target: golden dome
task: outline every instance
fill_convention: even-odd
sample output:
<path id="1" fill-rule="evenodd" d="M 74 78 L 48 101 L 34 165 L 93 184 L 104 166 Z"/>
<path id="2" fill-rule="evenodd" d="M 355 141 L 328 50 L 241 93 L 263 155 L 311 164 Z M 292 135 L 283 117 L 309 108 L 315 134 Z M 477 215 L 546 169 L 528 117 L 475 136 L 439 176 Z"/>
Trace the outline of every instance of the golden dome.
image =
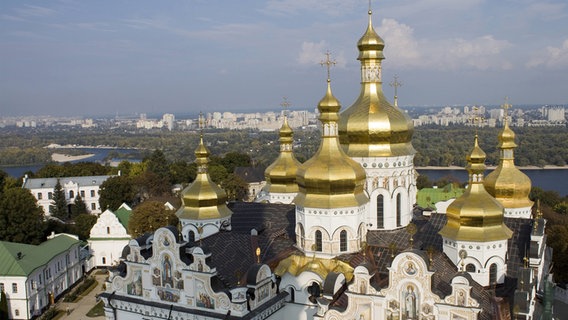
<path id="1" fill-rule="evenodd" d="M 330 272 L 343 273 L 347 281 L 352 280 L 354 268 L 342 261 L 334 259 L 328 259 L 311 257 L 296 255 L 294 254 L 280 261 L 274 270 L 274 273 L 279 276 L 283 276 L 284 274 L 289 273 L 294 276 L 297 276 L 304 272 L 309 271 L 316 273 L 324 280 Z"/>
<path id="2" fill-rule="evenodd" d="M 458 198 L 447 207 L 447 223 L 439 232 L 443 237 L 455 240 L 470 241 L 492 241 L 509 239 L 512 235 L 512 231 L 503 223 L 503 206 L 484 189 L 483 182 L 483 173 L 486 168 L 484 163 L 486 155 L 484 151 L 479 147 L 477 135 L 476 134 L 472 152 L 467 156 L 468 164 L 466 168 L 469 174 L 469 185 L 463 195 Z"/>
<path id="3" fill-rule="evenodd" d="M 381 62 L 384 58 L 383 52 L 384 42 L 373 29 L 371 11 L 369 11 L 369 24 L 365 33 L 358 42 L 359 55 L 357 59 L 361 61 L 361 92 L 356 101 L 342 113 L 339 125 L 339 132 L 341 144 L 346 153 L 352 157 L 397 156 L 414 154 L 415 151 L 411 143 L 413 132 L 413 124 L 408 115 L 397 107 L 390 104 L 385 97 L 382 90 L 381 69 Z"/>
<path id="4" fill-rule="evenodd" d="M 299 207 L 332 208 L 359 206 L 369 201 L 363 190 L 366 177 L 365 171 L 360 165 L 345 154 L 339 144 L 337 132 L 337 121 L 339 117 L 338 112 L 341 106 L 339 102 L 332 94 L 329 80 L 328 79 L 327 92 L 318 105 L 322 127 L 322 141 L 315 155 L 299 168 L 297 174 L 297 182 L 299 186 L 299 192 L 294 201 Z"/>
<path id="5" fill-rule="evenodd" d="M 296 174 L 298 169 L 301 164 L 295 157 L 292 151 L 293 139 L 293 132 L 288 124 L 287 117 L 284 117 L 284 121 L 279 133 L 280 149 L 280 153 L 278 157 L 265 171 L 265 177 L 267 182 L 266 189 L 268 192 L 277 193 L 294 193 L 298 192 L 298 186 L 296 182 Z"/>
<path id="6" fill-rule="evenodd" d="M 485 180 L 484 185 L 488 192 L 494 197 L 506 208 L 517 208 L 532 207 L 533 203 L 529 198 L 531 187 L 531 182 L 530 178 L 515 166 L 514 161 L 513 149 L 517 146 L 514 141 L 515 137 L 514 132 L 509 128 L 507 120 L 505 126 L 499 136 L 500 160 L 499 164 L 496 169 L 487 176 Z"/>
<path id="7" fill-rule="evenodd" d="M 196 159 L 196 163 L 198 167 L 197 175 L 194 181 L 182 191 L 182 205 L 176 213 L 179 219 L 204 220 L 223 218 L 232 215 L 232 211 L 226 206 L 227 198 L 226 193 L 210 179 L 207 168 L 209 152 L 205 146 L 201 136 L 200 142 L 195 151 Z"/>

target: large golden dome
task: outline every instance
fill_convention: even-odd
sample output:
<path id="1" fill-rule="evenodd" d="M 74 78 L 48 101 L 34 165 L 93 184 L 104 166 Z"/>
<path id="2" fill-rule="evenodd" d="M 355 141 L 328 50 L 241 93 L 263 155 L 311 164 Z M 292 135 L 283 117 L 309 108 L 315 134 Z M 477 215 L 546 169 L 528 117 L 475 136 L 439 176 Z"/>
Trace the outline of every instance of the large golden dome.
<path id="1" fill-rule="evenodd" d="M 279 133 L 280 149 L 280 153 L 278 157 L 265 171 L 265 177 L 267 182 L 266 191 L 274 193 L 294 193 L 298 192 L 298 186 L 296 182 L 296 176 L 298 168 L 301 164 L 295 157 L 292 151 L 293 141 L 293 132 L 288 124 L 287 117 L 284 117 L 284 121 Z"/>
<path id="2" fill-rule="evenodd" d="M 533 203 L 529 198 L 531 187 L 531 182 L 530 178 L 516 167 L 514 163 L 514 158 L 513 151 L 516 146 L 515 141 L 515 134 L 509 127 L 505 119 L 505 124 L 503 129 L 499 136 L 500 160 L 498 167 L 486 177 L 484 185 L 488 192 L 493 196 L 506 208 L 517 208 L 532 207 Z"/>
<path id="3" fill-rule="evenodd" d="M 486 168 L 484 163 L 486 156 L 485 152 L 479 147 L 477 135 L 476 134 L 473 150 L 467 158 L 468 164 L 466 168 L 469 174 L 469 185 L 463 195 L 458 198 L 447 207 L 447 223 L 439 232 L 443 237 L 455 240 L 470 241 L 478 241 L 483 242 L 509 239 L 513 233 L 504 223 L 504 210 L 502 205 L 485 190 L 483 183 L 483 173 Z"/>
<path id="4" fill-rule="evenodd" d="M 413 124 L 408 115 L 397 107 L 390 104 L 385 97 L 382 90 L 381 69 L 381 62 L 384 58 L 383 52 L 384 42 L 377 34 L 372 26 L 371 11 L 369 11 L 369 22 L 367 30 L 358 42 L 359 55 L 357 59 L 361 61 L 361 92 L 356 101 L 342 113 L 339 123 L 339 132 L 341 144 L 346 153 L 352 157 L 397 156 L 414 154 L 415 151 L 411 143 L 413 132 Z"/>
<path id="5" fill-rule="evenodd" d="M 355 207 L 367 203 L 368 199 L 363 190 L 366 177 L 365 171 L 360 165 L 345 154 L 339 144 L 337 132 L 337 121 L 339 117 L 338 113 L 341 106 L 339 102 L 332 94 L 329 79 L 328 81 L 327 92 L 318 105 L 322 127 L 322 141 L 315 155 L 307 161 L 298 169 L 297 180 L 299 187 L 299 192 L 294 201 L 299 207 L 326 208 Z"/>
<path id="6" fill-rule="evenodd" d="M 210 179 L 207 169 L 209 153 L 203 142 L 202 136 L 200 142 L 195 151 L 196 158 L 196 162 L 198 169 L 197 175 L 194 181 L 182 191 L 182 205 L 176 213 L 179 219 L 202 220 L 207 220 L 211 219 L 224 218 L 232 215 L 232 211 L 226 206 L 227 198 L 226 193 Z"/>

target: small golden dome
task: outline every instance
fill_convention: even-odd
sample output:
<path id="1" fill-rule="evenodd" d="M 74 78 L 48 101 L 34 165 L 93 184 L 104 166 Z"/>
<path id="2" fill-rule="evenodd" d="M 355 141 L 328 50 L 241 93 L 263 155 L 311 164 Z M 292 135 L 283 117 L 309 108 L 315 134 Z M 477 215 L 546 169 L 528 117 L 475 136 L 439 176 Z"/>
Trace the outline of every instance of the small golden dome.
<path id="1" fill-rule="evenodd" d="M 342 113 L 339 125 L 339 134 L 342 147 L 349 156 L 354 157 L 397 156 L 414 154 L 415 151 L 411 143 L 414 128 L 411 120 L 408 115 L 397 107 L 390 104 L 385 97 L 382 90 L 381 69 L 381 62 L 384 58 L 383 52 L 384 42 L 375 32 L 372 25 L 371 12 L 369 10 L 369 24 L 365 33 L 358 42 L 359 55 L 357 59 L 361 61 L 361 92 L 356 101 Z"/>
<path id="2" fill-rule="evenodd" d="M 299 186 L 299 192 L 294 202 L 301 207 L 330 208 L 350 207 L 359 206 L 369 201 L 363 190 L 366 177 L 365 172 L 361 165 L 347 156 L 340 147 L 337 134 L 337 128 L 338 112 L 341 106 L 339 102 L 332 94 L 329 79 L 328 81 L 327 92 L 318 105 L 322 127 L 322 141 L 315 155 L 299 168 L 297 174 L 297 182 Z"/>
<path id="3" fill-rule="evenodd" d="M 289 125 L 286 116 L 280 131 L 280 153 L 278 157 L 265 171 L 265 177 L 267 182 L 266 189 L 268 192 L 277 193 L 298 193 L 298 186 L 296 182 L 296 176 L 298 168 L 302 165 L 295 157 L 292 151 L 293 139 L 293 132 Z"/>
<path id="4" fill-rule="evenodd" d="M 205 146 L 201 136 L 200 142 L 195 151 L 196 159 L 196 163 L 198 167 L 197 175 L 194 181 L 182 191 L 182 205 L 176 213 L 179 219 L 202 220 L 207 220 L 211 219 L 224 218 L 232 215 L 232 211 L 226 206 L 227 198 L 226 193 L 210 179 L 207 168 L 209 152 Z"/>
<path id="5" fill-rule="evenodd" d="M 485 180 L 484 185 L 488 192 L 493 196 L 506 208 L 517 208 L 532 207 L 533 203 L 529 198 L 531 187 L 531 182 L 530 178 L 515 166 L 514 161 L 513 149 L 517 146 L 514 141 L 515 137 L 514 133 L 509 127 L 506 121 L 503 130 L 499 136 L 500 160 L 499 164 L 496 169 L 487 176 Z"/>
<path id="6" fill-rule="evenodd" d="M 503 206 L 484 189 L 483 182 L 483 173 L 485 169 L 485 152 L 479 147 L 477 135 L 476 135 L 473 149 L 467 158 L 468 164 L 466 168 L 469 174 L 469 185 L 463 195 L 458 198 L 447 207 L 447 223 L 439 232 L 443 237 L 455 240 L 470 241 L 478 241 L 483 242 L 509 239 L 512 235 L 512 231 L 504 224 Z"/>

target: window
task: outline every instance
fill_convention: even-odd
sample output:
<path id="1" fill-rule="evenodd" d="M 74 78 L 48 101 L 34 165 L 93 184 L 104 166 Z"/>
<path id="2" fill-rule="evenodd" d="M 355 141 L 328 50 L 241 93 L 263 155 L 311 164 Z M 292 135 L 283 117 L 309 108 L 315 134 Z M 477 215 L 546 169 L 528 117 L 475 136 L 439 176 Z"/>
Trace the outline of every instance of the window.
<path id="1" fill-rule="evenodd" d="M 48 192 L 48 199 L 50 199 L 50 201 L 53 197 L 53 192 Z"/>
<path id="2" fill-rule="evenodd" d="M 91 210 L 96 210 L 96 203 L 91 203 Z"/>
<path id="3" fill-rule="evenodd" d="M 95 197 L 95 190 L 91 190 L 90 193 L 91 197 Z"/>
<path id="4" fill-rule="evenodd" d="M 4 287 L 4 283 L 0 283 L 0 292 L 5 290 Z"/>
<path id="5" fill-rule="evenodd" d="M 80 192 L 81 197 L 84 198 L 85 198 L 85 192 L 86 191 L 82 190 Z"/>
<path id="6" fill-rule="evenodd" d="M 476 272 L 476 268 L 475 265 L 474 265 L 470 263 L 471 264 L 467 264 L 466 267 L 466 271 L 470 273 L 472 273 Z"/>
<path id="7" fill-rule="evenodd" d="M 384 196 L 382 195 L 378 195 L 377 198 L 377 228 L 384 228 Z"/>
<path id="8" fill-rule="evenodd" d="M 495 284 L 496 284 L 497 278 L 497 265 L 494 263 L 490 265 L 489 276 L 489 281 L 490 285 Z"/>
<path id="9" fill-rule="evenodd" d="M 402 216 L 401 209 L 401 194 L 399 193 L 396 198 L 396 215 L 397 227 L 400 227 L 402 224 L 401 214 Z"/>
<path id="10" fill-rule="evenodd" d="M 315 251 L 321 252 L 322 250 L 322 232 L 318 230 L 315 233 Z"/>
<path id="11" fill-rule="evenodd" d="M 74 199 L 75 198 L 74 193 L 73 189 L 72 191 L 71 189 L 69 192 L 69 197 L 70 199 Z"/>
<path id="12" fill-rule="evenodd" d="M 347 234 L 346 230 L 342 230 L 340 233 L 340 251 L 347 251 Z"/>
<path id="13" fill-rule="evenodd" d="M 106 258 L 104 257 L 102 257 L 102 264 L 106 264 Z"/>
<path id="14" fill-rule="evenodd" d="M 301 248 L 305 248 L 305 234 L 304 230 L 303 225 L 300 224 L 299 226 L 300 240 L 300 244 Z"/>
<path id="15" fill-rule="evenodd" d="M 42 193 L 37 193 L 37 198 L 38 200 L 42 200 Z"/>
<path id="16" fill-rule="evenodd" d="M 15 316 L 19 316 L 19 309 L 16 309 L 15 312 Z"/>
<path id="17" fill-rule="evenodd" d="M 110 227 L 106 227 L 107 233 L 108 234 L 110 234 Z"/>
<path id="18" fill-rule="evenodd" d="M 12 293 L 16 293 L 18 292 L 17 283 L 12 283 Z"/>

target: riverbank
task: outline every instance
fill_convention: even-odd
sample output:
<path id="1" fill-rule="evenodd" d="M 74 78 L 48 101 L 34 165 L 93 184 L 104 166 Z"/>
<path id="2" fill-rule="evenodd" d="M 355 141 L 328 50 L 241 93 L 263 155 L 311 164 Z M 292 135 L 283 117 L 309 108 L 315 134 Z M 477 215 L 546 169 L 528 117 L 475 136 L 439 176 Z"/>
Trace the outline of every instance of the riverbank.
<path id="1" fill-rule="evenodd" d="M 78 155 L 74 156 L 65 154 L 57 153 L 53 153 L 51 156 L 52 160 L 59 163 L 60 163 L 83 160 L 88 159 L 94 156 L 95 155 L 94 153 L 82 155 Z"/>

